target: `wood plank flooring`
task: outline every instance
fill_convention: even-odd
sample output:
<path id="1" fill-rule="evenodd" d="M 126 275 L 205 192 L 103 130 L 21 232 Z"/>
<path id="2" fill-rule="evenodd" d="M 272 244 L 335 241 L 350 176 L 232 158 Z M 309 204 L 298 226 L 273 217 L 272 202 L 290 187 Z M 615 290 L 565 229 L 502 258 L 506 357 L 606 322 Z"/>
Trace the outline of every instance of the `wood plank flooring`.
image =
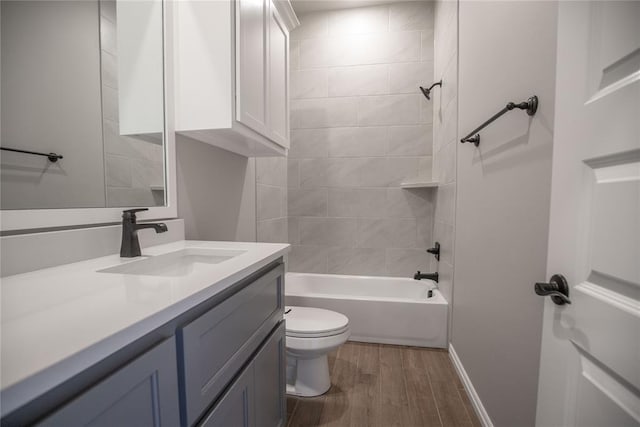
<path id="1" fill-rule="evenodd" d="M 343 427 L 407 427 L 430 426 L 447 427 L 452 426 L 481 427 L 466 393 L 445 350 L 349 342 L 328 356 L 332 387 L 325 395 L 314 398 L 301 398 L 287 396 L 288 427 L 338 426 Z"/>

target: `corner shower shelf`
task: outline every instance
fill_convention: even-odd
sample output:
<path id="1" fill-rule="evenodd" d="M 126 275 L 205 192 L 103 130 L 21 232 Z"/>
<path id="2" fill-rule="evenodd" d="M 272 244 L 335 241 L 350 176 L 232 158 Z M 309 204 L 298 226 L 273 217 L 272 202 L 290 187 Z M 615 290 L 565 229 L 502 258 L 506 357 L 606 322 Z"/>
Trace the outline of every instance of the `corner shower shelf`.
<path id="1" fill-rule="evenodd" d="M 439 184 L 437 181 L 430 181 L 423 179 L 416 179 L 414 180 L 408 180 L 400 184 L 401 188 L 409 189 L 428 188 L 437 188 Z"/>

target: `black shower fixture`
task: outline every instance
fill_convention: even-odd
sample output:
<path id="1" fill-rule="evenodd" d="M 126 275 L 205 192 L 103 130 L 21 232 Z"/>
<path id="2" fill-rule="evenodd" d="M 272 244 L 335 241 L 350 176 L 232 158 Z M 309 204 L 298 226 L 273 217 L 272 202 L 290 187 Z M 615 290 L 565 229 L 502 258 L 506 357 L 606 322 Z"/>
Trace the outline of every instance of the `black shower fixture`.
<path id="1" fill-rule="evenodd" d="M 429 100 L 431 100 L 430 95 L 431 90 L 436 86 L 442 86 L 442 80 L 440 80 L 440 81 L 433 84 L 428 88 L 425 88 L 421 86 L 419 87 L 424 96 Z"/>

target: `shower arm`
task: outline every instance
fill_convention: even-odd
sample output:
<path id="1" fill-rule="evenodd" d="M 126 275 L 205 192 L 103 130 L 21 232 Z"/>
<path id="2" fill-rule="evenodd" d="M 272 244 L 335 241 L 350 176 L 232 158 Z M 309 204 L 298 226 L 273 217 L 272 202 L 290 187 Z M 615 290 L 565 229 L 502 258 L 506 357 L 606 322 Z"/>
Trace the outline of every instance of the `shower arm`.
<path id="1" fill-rule="evenodd" d="M 436 86 L 438 86 L 442 87 L 442 80 L 439 81 L 434 83 L 428 88 L 425 88 L 421 86 L 419 88 L 425 97 L 429 100 L 431 100 L 430 95 L 431 90 Z"/>

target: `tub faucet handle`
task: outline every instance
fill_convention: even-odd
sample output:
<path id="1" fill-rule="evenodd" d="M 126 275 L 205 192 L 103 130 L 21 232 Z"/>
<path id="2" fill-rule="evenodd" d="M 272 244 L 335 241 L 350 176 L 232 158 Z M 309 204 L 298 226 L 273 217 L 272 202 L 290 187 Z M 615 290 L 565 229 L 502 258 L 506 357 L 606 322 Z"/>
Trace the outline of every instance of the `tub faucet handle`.
<path id="1" fill-rule="evenodd" d="M 437 261 L 441 260 L 440 259 L 440 246 L 439 242 L 435 242 L 435 243 L 434 247 L 427 249 L 427 252 L 434 255 Z"/>

